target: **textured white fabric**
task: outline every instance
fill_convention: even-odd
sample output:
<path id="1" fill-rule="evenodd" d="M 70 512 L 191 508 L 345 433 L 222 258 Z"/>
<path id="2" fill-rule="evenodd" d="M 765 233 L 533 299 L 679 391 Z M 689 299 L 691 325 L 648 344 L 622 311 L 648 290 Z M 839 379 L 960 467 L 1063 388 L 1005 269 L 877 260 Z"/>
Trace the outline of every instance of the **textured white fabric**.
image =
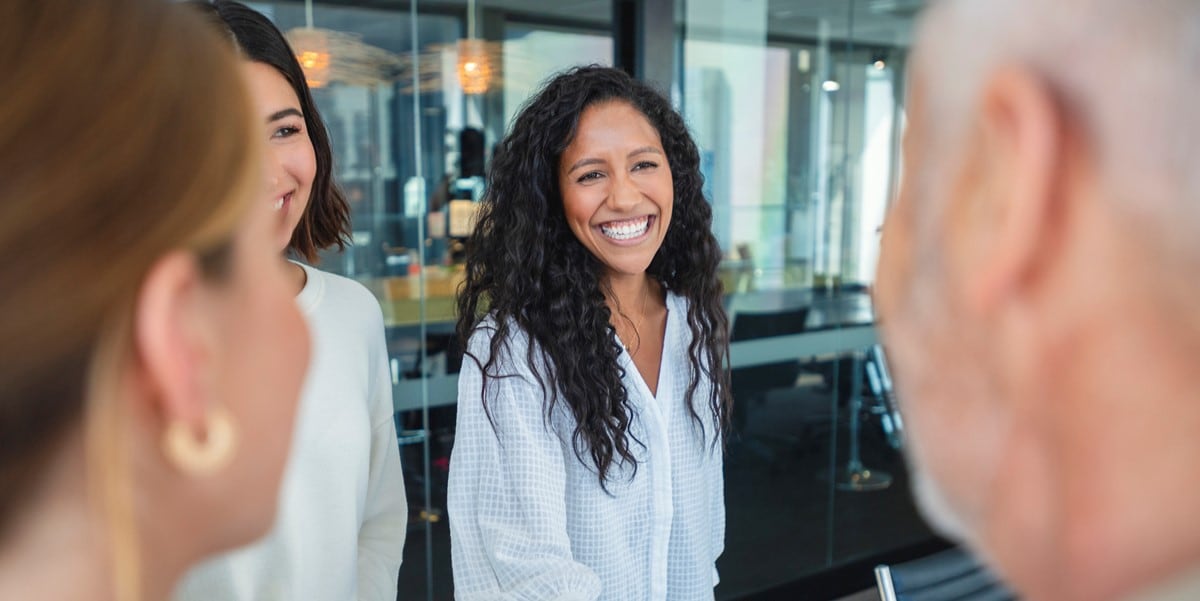
<path id="1" fill-rule="evenodd" d="M 380 306 L 360 283 L 304 266 L 308 281 L 296 300 L 309 323 L 312 340 L 312 357 L 299 405 L 292 447 L 282 486 L 278 516 L 272 531 L 258 543 L 213 559 L 188 573 L 176 592 L 176 599 L 187 601 L 240 600 L 394 601 L 407 526 L 407 506 L 393 417 L 392 390 Z"/>
<path id="2" fill-rule="evenodd" d="M 686 301 L 669 293 L 666 332 L 657 398 L 651 395 L 627 353 L 621 354 L 625 385 L 636 414 L 629 432 L 647 447 L 632 446 L 640 462 L 636 470 L 614 467 L 607 494 L 600 486 L 592 464 L 579 461 L 572 448 L 574 420 L 562 402 L 549 422 L 544 417 L 544 396 L 525 359 L 529 342 L 524 332 L 516 329 L 507 353 L 501 354 L 497 374 L 511 377 L 489 377 L 485 392 L 494 430 L 481 404 L 482 373 L 471 357 L 465 357 L 459 381 L 457 431 L 451 461 L 448 499 L 455 593 L 459 601 L 598 599 L 615 601 L 712 599 L 716 580 L 715 561 L 723 549 L 725 524 L 721 449 L 711 444 L 714 428 L 707 406 L 708 383 L 703 382 L 696 393 L 705 430 L 703 437 L 685 402 L 688 379 Z M 468 349 L 484 363 L 488 357 L 492 331 L 487 322 L 472 335 Z"/>

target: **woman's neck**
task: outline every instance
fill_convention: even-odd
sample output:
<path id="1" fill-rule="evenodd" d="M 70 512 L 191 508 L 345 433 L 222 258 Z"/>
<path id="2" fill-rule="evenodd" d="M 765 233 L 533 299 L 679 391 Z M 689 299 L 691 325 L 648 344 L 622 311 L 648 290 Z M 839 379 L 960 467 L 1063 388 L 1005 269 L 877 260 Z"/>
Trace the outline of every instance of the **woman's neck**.
<path id="1" fill-rule="evenodd" d="M 286 259 L 285 256 L 285 261 L 289 271 L 289 276 L 293 283 L 294 295 L 299 295 L 303 290 L 307 283 L 307 273 L 303 267 L 299 264 Z"/>
<path id="2" fill-rule="evenodd" d="M 607 281 L 606 299 L 612 308 L 627 314 L 631 311 L 641 312 L 651 303 L 658 304 L 654 301 L 658 296 L 659 286 L 648 274 L 639 274 L 632 276 L 610 276 Z"/>
<path id="3" fill-rule="evenodd" d="M 106 560 L 100 530 L 89 516 L 82 499 L 45 498 L 34 501 L 38 507 L 31 507 L 11 524 L 0 557 L 0 599 L 113 599 L 111 564 Z"/>
<path id="4" fill-rule="evenodd" d="M 610 278 L 605 284 L 606 301 L 611 314 L 610 322 L 622 344 L 629 353 L 636 355 L 644 347 L 643 342 L 647 341 L 651 331 L 657 329 L 665 309 L 661 285 L 646 274 L 621 278 Z"/>
<path id="5" fill-rule="evenodd" d="M 0 599 L 77 599 L 127 601 L 117 600 L 112 557 L 112 534 L 98 505 L 99 500 L 89 495 L 82 456 L 68 451 L 48 471 L 43 481 L 21 512 L 13 515 L 0 544 Z M 188 565 L 178 541 L 172 544 L 156 544 L 146 535 L 147 525 L 139 522 L 140 581 L 136 583 L 139 601 L 151 601 L 169 598 L 173 587 Z"/>

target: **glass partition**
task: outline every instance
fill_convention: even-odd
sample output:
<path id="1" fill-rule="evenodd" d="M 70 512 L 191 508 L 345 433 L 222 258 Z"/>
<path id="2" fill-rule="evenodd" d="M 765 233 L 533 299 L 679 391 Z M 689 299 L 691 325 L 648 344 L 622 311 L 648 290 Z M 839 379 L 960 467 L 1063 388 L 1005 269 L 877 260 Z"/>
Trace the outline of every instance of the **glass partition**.
<path id="1" fill-rule="evenodd" d="M 312 91 L 330 132 L 339 182 L 352 206 L 353 244 L 344 253 L 322 256 L 322 268 L 358 279 L 376 295 L 383 309 L 392 369 L 397 426 L 411 514 L 400 584 L 400 599 L 453 599 L 448 530 L 445 513 L 446 484 L 453 433 L 459 355 L 453 334 L 454 294 L 460 281 L 463 243 L 470 230 L 473 206 L 482 193 L 484 166 L 512 116 L 547 76 L 576 64 L 612 64 L 611 5 L 596 1 L 588 12 L 532 10 L 522 2 L 422 2 L 395 9 L 368 2 L 315 3 L 310 23 L 303 3 L 258 1 L 251 6 L 271 17 L 283 32 L 311 26 L 330 38 L 327 80 Z"/>
<path id="2" fill-rule="evenodd" d="M 722 267 L 732 328 L 731 350 L 735 432 L 726 457 L 727 534 L 717 598 L 732 600 L 865 557 L 932 538 L 910 501 L 901 449 L 900 421 L 890 400 L 882 352 L 876 346 L 869 292 L 878 251 L 878 229 L 897 181 L 905 59 L 918 2 L 779 0 L 685 0 L 679 14 L 683 37 L 682 109 L 698 142 L 714 212 L 714 230 L 726 254 Z"/>
<path id="3" fill-rule="evenodd" d="M 876 348 L 869 294 L 884 209 L 895 188 L 904 101 L 905 59 L 916 2 L 902 0 L 674 0 L 677 18 L 674 28 L 653 33 L 675 39 L 680 60 L 673 96 L 698 142 L 723 260 L 720 268 L 733 328 L 734 435 L 726 457 L 727 534 L 717 598 L 735 599 L 931 536 L 909 501 L 898 420 L 888 399 L 885 364 Z M 353 244 L 344 253 L 322 256 L 322 267 L 358 279 L 376 295 L 384 312 L 394 388 L 397 428 L 411 511 L 399 599 L 453 599 L 445 499 L 461 352 L 452 331 L 463 249 L 491 152 L 518 110 L 548 75 L 579 64 L 614 63 L 613 0 L 555 4 L 516 0 L 422 0 L 405 4 L 347 0 L 316 3 L 310 21 L 301 2 L 253 2 L 285 31 L 310 27 L 329 33 L 330 67 L 314 96 L 331 130 L 338 179 L 353 207 Z"/>

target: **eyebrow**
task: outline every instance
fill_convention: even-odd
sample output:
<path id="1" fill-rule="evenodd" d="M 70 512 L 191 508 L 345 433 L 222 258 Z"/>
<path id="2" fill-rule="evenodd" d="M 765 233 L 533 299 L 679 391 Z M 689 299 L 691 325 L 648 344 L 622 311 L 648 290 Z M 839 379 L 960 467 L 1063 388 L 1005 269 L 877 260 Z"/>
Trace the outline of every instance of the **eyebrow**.
<path id="1" fill-rule="evenodd" d="M 303 118 L 303 114 L 297 108 L 287 108 L 274 113 L 269 116 L 266 121 L 269 123 L 283 118 L 289 116 L 294 116 Z"/>
<path id="2" fill-rule="evenodd" d="M 604 160 L 597 158 L 584 158 L 573 164 L 566 172 L 569 174 L 582 167 L 596 164 L 603 164 Z M 636 149 L 627 154 L 627 159 L 640 154 L 649 153 L 663 155 L 662 151 L 657 148 L 650 146 L 645 146 Z"/>

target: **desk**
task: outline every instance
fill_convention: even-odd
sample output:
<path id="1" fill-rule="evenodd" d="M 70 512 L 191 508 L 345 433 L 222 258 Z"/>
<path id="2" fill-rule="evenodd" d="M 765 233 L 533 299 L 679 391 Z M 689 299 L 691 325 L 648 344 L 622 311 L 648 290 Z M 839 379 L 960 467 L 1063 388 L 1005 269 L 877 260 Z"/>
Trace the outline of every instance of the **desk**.
<path id="1" fill-rule="evenodd" d="M 730 347 L 731 367 L 750 367 L 800 357 L 842 354 L 866 348 L 876 343 L 870 295 L 862 291 L 836 294 L 804 288 L 742 292 L 725 296 L 725 307 L 732 321 L 738 311 L 777 311 L 791 307 L 810 306 L 806 326 L 809 330 L 799 334 L 735 342 Z M 425 321 L 433 330 L 451 332 L 456 312 L 455 295 L 463 280 L 463 270 L 432 267 L 426 269 L 424 283 L 425 300 L 421 296 L 421 283 L 416 276 L 379 278 L 363 282 L 380 300 L 386 326 L 396 335 L 396 331 L 410 332 L 415 341 L 411 350 L 416 353 L 420 347 L 416 326 L 421 324 L 421 306 L 424 301 Z M 457 403 L 457 373 L 414 379 L 401 379 L 393 388 L 395 410 L 404 411 L 422 408 L 421 398 L 430 398 L 430 407 L 447 406 Z"/>
<path id="2" fill-rule="evenodd" d="M 425 296 L 423 300 L 420 277 L 412 276 L 400 276 L 368 279 L 361 282 L 378 298 L 383 314 L 385 326 L 389 328 L 420 325 L 421 321 L 421 304 L 425 305 L 425 319 L 426 323 L 453 322 L 456 317 L 456 297 L 458 289 L 464 279 L 464 272 L 460 269 L 429 267 L 426 272 L 423 284 Z"/>
<path id="3" fill-rule="evenodd" d="M 732 367 L 743 367 L 770 363 L 790 358 L 824 355 L 836 355 L 864 349 L 876 343 L 875 327 L 868 324 L 820 330 L 785 336 L 735 342 L 730 345 L 730 359 Z M 392 387 L 395 411 L 422 409 L 422 398 L 430 399 L 429 407 L 456 405 L 458 374 L 432 376 L 428 378 L 402 380 Z"/>
<path id="4" fill-rule="evenodd" d="M 453 323 L 456 318 L 456 294 L 464 279 L 464 272 L 458 268 L 427 267 L 423 284 L 425 297 L 422 301 L 422 283 L 417 276 L 400 276 L 368 279 L 362 282 L 379 300 L 384 316 L 385 325 L 390 328 L 421 325 L 421 306 L 424 301 L 426 323 Z M 873 318 L 869 294 L 862 292 L 842 293 L 838 294 L 815 292 L 810 288 L 789 288 L 777 290 L 739 292 L 726 295 L 725 307 L 731 316 L 739 310 L 762 312 L 779 310 L 791 307 L 811 306 L 808 328 L 817 329 L 838 325 L 871 323 Z"/>

